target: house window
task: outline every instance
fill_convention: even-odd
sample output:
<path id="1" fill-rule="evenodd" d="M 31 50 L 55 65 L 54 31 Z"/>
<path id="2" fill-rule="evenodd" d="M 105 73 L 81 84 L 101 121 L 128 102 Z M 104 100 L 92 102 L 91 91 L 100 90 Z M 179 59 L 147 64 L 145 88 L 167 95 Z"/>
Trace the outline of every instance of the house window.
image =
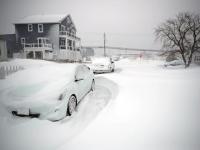
<path id="1" fill-rule="evenodd" d="M 21 44 L 24 49 L 25 46 L 25 38 L 21 38 Z"/>
<path id="2" fill-rule="evenodd" d="M 72 36 L 75 36 L 75 31 L 73 29 L 71 32 Z"/>
<path id="3" fill-rule="evenodd" d="M 200 62 L 200 56 L 195 56 L 195 62 Z"/>
<path id="4" fill-rule="evenodd" d="M 41 33 L 43 32 L 43 24 L 38 24 L 38 32 Z"/>
<path id="5" fill-rule="evenodd" d="M 66 29 L 67 28 L 63 25 L 61 25 L 61 31 L 65 31 Z"/>
<path id="6" fill-rule="evenodd" d="M 61 38 L 59 39 L 60 45 L 60 49 L 66 49 L 66 39 L 65 38 Z"/>
<path id="7" fill-rule="evenodd" d="M 69 17 L 67 17 L 67 23 L 70 24 L 71 22 Z"/>
<path id="8" fill-rule="evenodd" d="M 21 38 L 21 44 L 25 44 L 25 38 Z"/>
<path id="9" fill-rule="evenodd" d="M 33 30 L 33 25 L 32 24 L 28 24 L 28 32 L 32 32 Z"/>
<path id="10" fill-rule="evenodd" d="M 67 46 L 69 50 L 72 50 L 72 40 L 69 40 L 68 38 L 67 42 Z"/>
<path id="11" fill-rule="evenodd" d="M 75 41 L 73 41 L 73 50 L 75 50 Z"/>

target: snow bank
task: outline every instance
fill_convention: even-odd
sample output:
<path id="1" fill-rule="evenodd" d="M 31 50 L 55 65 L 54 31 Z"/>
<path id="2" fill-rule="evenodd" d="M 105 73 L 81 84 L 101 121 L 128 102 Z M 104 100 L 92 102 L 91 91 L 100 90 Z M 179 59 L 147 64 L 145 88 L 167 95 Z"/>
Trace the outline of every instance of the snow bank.
<path id="1" fill-rule="evenodd" d="M 12 66 L 16 65 L 21 66 L 25 68 L 40 67 L 46 65 L 56 64 L 54 63 L 56 62 L 53 62 L 41 60 L 25 59 L 11 59 L 13 60 L 2 62 L 1 61 L 0 66 Z"/>
<path id="2" fill-rule="evenodd" d="M 112 73 L 96 75 L 96 91 L 85 97 L 78 106 L 77 112 L 72 116 L 58 122 L 52 122 L 43 120 L 22 118 L 14 117 L 8 114 L 0 104 L 0 149 L 7 150 L 19 149 L 22 150 L 28 149 L 33 150 L 47 150 L 51 149 L 66 150 L 119 150 L 123 149 L 130 150 L 136 149 L 145 150 L 200 150 L 200 120 L 199 116 L 200 98 L 200 82 L 199 78 L 200 72 L 200 67 L 194 66 L 188 69 L 178 68 L 175 69 L 163 67 L 163 62 L 157 61 L 148 61 L 124 59 L 120 61 L 116 62 L 116 71 Z"/>

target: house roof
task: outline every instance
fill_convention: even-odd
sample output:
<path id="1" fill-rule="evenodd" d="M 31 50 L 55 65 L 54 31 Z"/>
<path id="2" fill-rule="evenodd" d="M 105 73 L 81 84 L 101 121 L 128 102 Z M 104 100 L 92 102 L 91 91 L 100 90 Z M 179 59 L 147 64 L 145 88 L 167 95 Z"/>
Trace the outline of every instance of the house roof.
<path id="1" fill-rule="evenodd" d="M 58 15 L 37 15 L 27 16 L 15 22 L 14 24 L 21 24 L 36 23 L 58 23 L 63 22 L 61 21 L 67 17 L 67 16 L 71 16 L 70 15 L 62 14 Z"/>

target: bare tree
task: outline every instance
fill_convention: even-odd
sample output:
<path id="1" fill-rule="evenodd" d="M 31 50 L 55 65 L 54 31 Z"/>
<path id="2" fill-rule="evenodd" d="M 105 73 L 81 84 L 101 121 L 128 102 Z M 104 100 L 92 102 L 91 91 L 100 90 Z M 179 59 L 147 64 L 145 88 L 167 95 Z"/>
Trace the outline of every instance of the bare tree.
<path id="1" fill-rule="evenodd" d="M 158 26 L 155 30 L 156 38 L 161 40 L 163 44 L 163 48 L 167 48 L 168 49 L 177 51 L 181 56 L 186 68 L 190 66 L 194 52 L 199 51 L 200 47 L 200 16 L 196 14 L 186 12 L 184 13 L 179 13 L 174 19 L 170 19 Z"/>

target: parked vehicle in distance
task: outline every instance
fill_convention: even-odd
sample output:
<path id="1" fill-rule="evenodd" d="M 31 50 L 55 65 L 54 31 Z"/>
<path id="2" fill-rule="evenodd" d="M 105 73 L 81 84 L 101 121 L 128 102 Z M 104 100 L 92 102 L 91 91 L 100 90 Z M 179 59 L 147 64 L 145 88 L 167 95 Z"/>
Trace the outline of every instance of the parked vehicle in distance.
<path id="1" fill-rule="evenodd" d="M 95 91 L 95 82 L 93 73 L 87 66 L 79 64 L 57 64 L 54 66 L 43 66 L 43 67 L 27 69 L 13 74 L 13 79 L 14 77 L 16 82 L 7 90 L 1 96 L 4 100 L 8 110 L 14 115 L 20 116 L 31 117 L 37 117 L 41 119 L 46 119 L 54 121 L 59 120 L 63 118 L 67 115 L 72 115 L 75 110 L 77 105 L 86 94 L 91 91 Z"/>
<path id="2" fill-rule="evenodd" d="M 82 64 L 83 63 L 87 63 L 85 64 L 90 63 L 91 63 L 91 57 L 87 57 L 83 58 Z"/>
<path id="3" fill-rule="evenodd" d="M 115 64 L 110 57 L 93 57 L 92 60 L 92 62 L 89 66 L 94 73 L 101 73 L 110 72 L 114 72 L 115 68 Z"/>
<path id="4" fill-rule="evenodd" d="M 165 67 L 172 66 L 176 66 L 183 65 L 183 61 L 178 59 L 175 60 L 167 62 L 166 61 L 164 65 Z"/>
<path id="5" fill-rule="evenodd" d="M 120 60 L 120 56 L 115 55 L 111 57 L 112 61 L 119 61 Z"/>

